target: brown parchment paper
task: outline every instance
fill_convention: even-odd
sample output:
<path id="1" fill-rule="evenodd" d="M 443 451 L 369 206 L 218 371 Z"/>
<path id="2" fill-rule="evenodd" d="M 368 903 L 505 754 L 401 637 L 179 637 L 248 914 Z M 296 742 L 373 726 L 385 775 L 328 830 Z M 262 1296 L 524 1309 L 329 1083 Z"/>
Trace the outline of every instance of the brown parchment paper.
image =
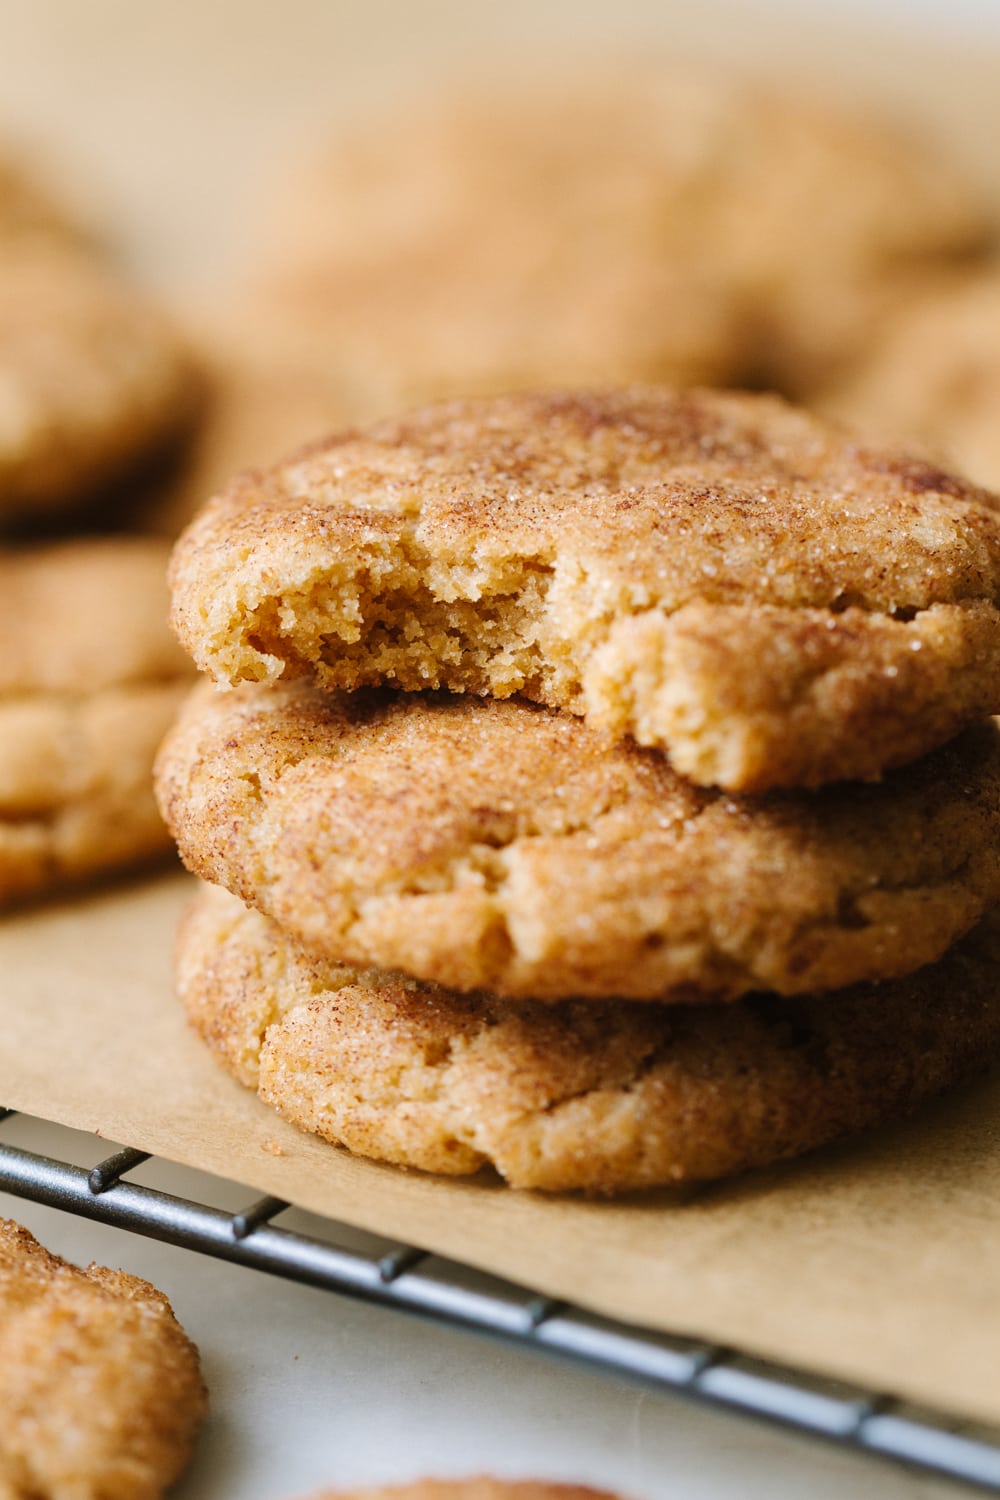
<path id="1" fill-rule="evenodd" d="M 0 921 L 0 1103 L 211 1171 L 370 1231 L 403 1239 L 596 1311 L 647 1327 L 703 1337 L 980 1420 L 1000 1421 L 1000 1077 L 933 1105 L 912 1121 L 800 1162 L 686 1195 L 653 1193 L 610 1204 L 513 1193 L 493 1179 L 443 1180 L 372 1164 L 297 1132 L 222 1073 L 185 1026 L 172 997 L 169 969 L 173 925 L 192 887 L 186 877 L 173 875 Z"/>

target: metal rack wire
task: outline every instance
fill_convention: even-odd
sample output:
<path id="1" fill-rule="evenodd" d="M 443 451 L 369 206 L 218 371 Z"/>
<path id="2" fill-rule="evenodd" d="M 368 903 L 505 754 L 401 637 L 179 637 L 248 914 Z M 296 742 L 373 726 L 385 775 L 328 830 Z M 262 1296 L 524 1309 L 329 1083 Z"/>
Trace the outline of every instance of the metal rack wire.
<path id="1" fill-rule="evenodd" d="M 369 1252 L 336 1244 L 353 1232 L 331 1220 L 323 1220 L 324 1239 L 274 1224 L 291 1206 L 275 1197 L 259 1197 L 235 1213 L 126 1180 L 153 1159 L 146 1153 L 123 1146 L 90 1168 L 40 1154 L 2 1139 L 3 1123 L 17 1118 L 14 1111 L 0 1109 L 0 1190 L 198 1252 L 322 1288 L 504 1338 L 518 1344 L 581 1361 L 594 1368 L 693 1398 L 712 1406 L 772 1421 L 835 1443 L 1000 1494 L 1000 1430 L 950 1419 L 890 1398 L 689 1339 L 656 1334 L 608 1320 L 408 1245 L 392 1245 Z"/>

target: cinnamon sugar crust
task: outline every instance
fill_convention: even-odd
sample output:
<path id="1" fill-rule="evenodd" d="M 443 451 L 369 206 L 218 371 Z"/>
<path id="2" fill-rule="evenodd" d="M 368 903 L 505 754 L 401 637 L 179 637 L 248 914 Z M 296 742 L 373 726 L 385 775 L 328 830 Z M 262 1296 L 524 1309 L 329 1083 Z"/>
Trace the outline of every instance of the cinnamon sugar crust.
<path id="1" fill-rule="evenodd" d="M 318 957 L 407 972 L 459 990 L 486 988 L 514 997 L 617 996 L 659 1001 L 728 1000 L 755 988 L 800 994 L 898 975 L 937 959 L 1000 898 L 1000 731 L 984 725 L 879 785 L 744 798 L 699 788 L 677 776 L 662 756 L 629 743 L 613 745 L 573 717 L 516 700 L 365 694 L 334 699 L 303 683 L 216 693 L 206 684 L 191 696 L 157 761 L 160 804 L 188 867 L 264 911 Z"/>
<path id="2" fill-rule="evenodd" d="M 605 1194 L 723 1176 L 802 1152 L 904 1114 L 925 1098 L 988 1065 L 1000 1045 L 997 924 L 991 918 L 935 965 L 890 984 L 789 1001 L 761 994 L 729 1007 L 672 1007 L 611 1004 L 515 1005 L 485 994 L 464 996 L 397 977 L 350 971 L 306 958 L 275 924 L 220 890 L 207 890 L 188 912 L 178 939 L 177 983 L 188 1017 L 227 1071 L 295 1124 L 361 1155 L 444 1174 L 469 1175 L 490 1162 L 512 1187 Z"/>
<path id="3" fill-rule="evenodd" d="M 10 1500 L 157 1500 L 187 1467 L 207 1403 L 196 1350 L 176 1320 L 166 1297 L 143 1279 L 95 1265 L 81 1270 L 45 1250 L 24 1227 L 0 1218 L 0 1492 Z"/>
<path id="4" fill-rule="evenodd" d="M 539 395 L 447 404 L 341 437 L 264 472 L 243 475 L 206 508 L 178 543 L 172 566 L 174 627 L 200 667 L 222 683 L 312 676 L 327 690 L 390 683 L 411 691 L 437 687 L 504 698 L 516 692 L 582 716 L 597 728 L 665 750 L 680 773 L 700 783 L 747 791 L 877 776 L 945 742 L 965 725 L 1000 709 L 1000 515 L 993 497 L 922 460 L 865 446 L 841 430 L 769 397 L 639 387 L 584 395 Z"/>

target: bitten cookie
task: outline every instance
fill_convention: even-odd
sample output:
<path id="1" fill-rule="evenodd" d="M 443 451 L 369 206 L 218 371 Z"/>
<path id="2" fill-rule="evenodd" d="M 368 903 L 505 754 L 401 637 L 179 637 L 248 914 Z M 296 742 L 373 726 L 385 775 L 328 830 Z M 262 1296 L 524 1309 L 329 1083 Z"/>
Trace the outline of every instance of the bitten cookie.
<path id="1" fill-rule="evenodd" d="M 91 499 L 99 488 L 120 478 L 175 438 L 192 416 L 197 388 L 193 363 L 165 318 L 93 255 L 51 237 L 0 234 L 0 521 L 68 509 Z"/>
<path id="2" fill-rule="evenodd" d="M 694 786 L 676 775 L 662 756 L 629 743 L 612 745 L 574 718 L 516 700 L 374 694 L 329 697 L 303 683 L 217 694 L 205 685 L 186 704 L 157 761 L 160 803 L 188 866 L 269 914 L 311 952 L 334 960 L 403 971 L 461 990 L 484 988 L 519 997 L 616 996 L 653 1000 L 730 999 L 754 988 L 798 994 L 902 974 L 936 959 L 1000 899 L 1000 731 L 989 723 L 878 784 L 741 800 Z"/>
<path id="3" fill-rule="evenodd" d="M 83 1271 L 45 1250 L 28 1231 L 9 1220 L 0 1220 L 0 1487 L 5 1500 L 156 1500 L 187 1466 L 207 1402 L 196 1349 L 176 1321 L 167 1298 L 148 1283 L 126 1273 L 92 1265 Z"/>
<path id="4" fill-rule="evenodd" d="M 588 395 L 540 395 L 448 404 L 338 438 L 262 473 L 243 475 L 207 507 L 179 541 L 172 565 L 174 626 L 200 667 L 222 682 L 313 676 L 328 690 L 390 682 L 410 691 L 438 687 L 498 697 L 519 693 L 584 716 L 597 727 L 666 750 L 679 772 L 700 783 L 747 791 L 874 776 L 918 757 L 1000 706 L 1000 514 L 992 497 L 925 463 L 873 448 L 771 397 L 640 387 Z"/>
<path id="5" fill-rule="evenodd" d="M 166 851 L 171 843 L 157 811 L 152 788 L 152 768 L 156 749 L 190 685 L 190 668 L 166 627 L 165 545 L 152 540 L 122 536 L 0 551 L 0 888 L 0 906 L 106 871 L 126 867 Z"/>
<path id="6" fill-rule="evenodd" d="M 750 373 L 794 391 L 813 390 L 864 342 L 910 274 L 976 248 L 987 236 L 987 216 L 969 184 L 928 146 L 795 95 L 687 65 L 681 68 L 631 66 L 524 78 L 513 92 L 443 99 L 359 131 L 337 140 L 268 217 L 274 246 L 244 299 L 244 314 L 263 342 L 293 336 L 320 361 L 336 358 L 367 397 L 374 416 L 437 397 L 628 380 L 743 384 Z"/>
<path id="7" fill-rule="evenodd" d="M 1000 935 L 995 917 L 987 920 L 936 964 L 900 981 L 789 1001 L 761 994 L 727 1007 L 671 1007 L 614 1003 L 512 1004 L 486 994 L 466 996 L 376 972 L 358 973 L 306 958 L 272 922 L 212 888 L 189 909 L 178 937 L 177 988 L 192 1023 L 227 1070 L 295 1124 L 362 1155 L 445 1174 L 468 1174 L 491 1162 L 512 1187 L 606 1193 L 722 1176 L 800 1153 L 899 1115 L 988 1062 L 1000 1046 Z"/>
<path id="8" fill-rule="evenodd" d="M 995 269 L 944 288 L 913 304 L 876 343 L 855 377 L 828 401 L 829 408 L 868 431 L 929 450 L 971 476 L 976 482 L 1000 489 L 1000 271 Z"/>

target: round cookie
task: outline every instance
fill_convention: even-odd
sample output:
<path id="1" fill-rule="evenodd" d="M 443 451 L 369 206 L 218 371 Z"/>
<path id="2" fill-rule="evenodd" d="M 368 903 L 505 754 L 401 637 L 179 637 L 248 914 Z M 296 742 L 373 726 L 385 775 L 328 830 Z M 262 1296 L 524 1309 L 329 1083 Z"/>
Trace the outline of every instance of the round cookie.
<path id="1" fill-rule="evenodd" d="M 101 487 L 118 480 L 174 440 L 192 416 L 197 389 L 193 364 L 170 325 L 151 304 L 91 255 L 51 238 L 0 235 L 0 521 L 79 506 Z"/>
<path id="2" fill-rule="evenodd" d="M 365 1156 L 441 1173 L 468 1174 L 491 1162 L 512 1187 L 605 1193 L 719 1177 L 799 1153 L 903 1114 L 927 1097 L 986 1065 L 1000 1046 L 1000 930 L 991 917 L 938 963 L 902 980 L 792 1001 L 761 994 L 732 1006 L 667 1007 L 565 1002 L 559 1006 L 515 1005 L 485 994 L 466 996 L 376 972 L 358 973 L 306 958 L 271 922 L 223 891 L 204 891 L 185 917 L 178 939 L 177 984 L 187 1015 L 226 1069 L 296 1125 Z"/>
<path id="3" fill-rule="evenodd" d="M 530 1480 L 498 1479 L 487 1475 L 460 1479 L 420 1479 L 401 1484 L 346 1490 L 328 1490 L 312 1495 L 308 1500 L 617 1500 L 611 1493 L 573 1484 Z"/>
<path id="4" fill-rule="evenodd" d="M 435 102 L 342 137 L 311 167 L 268 222 L 276 241 L 243 302 L 262 339 L 297 335 L 301 347 L 338 360 L 368 397 L 372 415 L 447 395 L 489 394 L 525 388 L 641 380 L 742 384 L 749 374 L 795 391 L 812 390 L 861 345 L 909 272 L 981 245 L 988 233 L 985 212 L 969 185 L 928 147 L 808 100 L 686 65 L 681 68 L 631 66 L 519 79 L 518 88 Z"/>
<path id="5" fill-rule="evenodd" d="M 45 1250 L 24 1227 L 0 1218 L 0 1488 L 6 1500 L 37 1500 L 43 1496 L 73 1496 L 75 1500 L 157 1500 L 187 1467 L 207 1402 L 196 1350 L 179 1325 L 165 1296 L 142 1279 L 93 1264 L 83 1271 Z"/>
<path id="6" fill-rule="evenodd" d="M 104 872 L 126 867 L 166 852 L 171 842 L 156 809 L 151 776 L 155 752 L 190 684 L 190 667 L 166 629 L 165 543 L 124 536 L 0 551 L 0 791 L 0 906 Z"/>
<path id="7" fill-rule="evenodd" d="M 445 404 L 327 442 L 263 473 L 242 475 L 205 509 L 179 541 L 172 565 L 174 627 L 200 667 L 222 683 L 312 675 L 327 689 L 388 683 L 410 690 L 439 687 L 503 697 L 519 693 L 587 717 L 596 727 L 666 750 L 679 772 L 701 783 L 746 791 L 878 776 L 885 768 L 915 759 L 1000 706 L 1000 516 L 993 498 L 920 460 L 864 447 L 844 432 L 770 397 L 637 387 L 582 395 L 537 395 Z"/>
<path id="8" fill-rule="evenodd" d="M 205 684 L 191 698 L 165 742 L 156 767 L 161 807 L 188 867 L 264 911 L 313 953 L 328 959 L 407 972 L 459 990 L 485 988 L 514 997 L 617 996 L 660 1001 L 723 1000 L 757 989 L 799 994 L 898 975 L 935 960 L 1000 899 L 1000 730 L 988 723 L 876 786 L 846 786 L 751 801 L 699 788 L 678 777 L 663 757 L 629 743 L 612 745 L 576 719 L 517 700 L 355 694 L 334 699 L 302 683 L 218 694 Z"/>
<path id="9" fill-rule="evenodd" d="M 827 402 L 829 409 L 867 430 L 932 451 L 972 477 L 976 482 L 1000 489 L 1000 269 L 993 268 L 919 300 L 899 316 L 856 375 Z"/>

